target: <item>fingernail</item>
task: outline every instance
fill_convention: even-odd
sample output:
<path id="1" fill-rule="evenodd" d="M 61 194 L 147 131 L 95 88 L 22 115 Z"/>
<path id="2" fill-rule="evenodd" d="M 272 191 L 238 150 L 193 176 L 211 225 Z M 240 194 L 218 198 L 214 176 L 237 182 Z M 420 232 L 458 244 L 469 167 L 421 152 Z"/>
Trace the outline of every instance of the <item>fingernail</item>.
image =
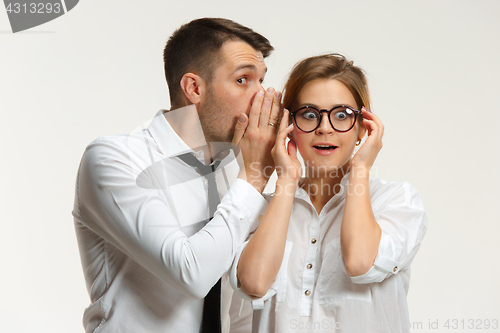
<path id="1" fill-rule="evenodd" d="M 264 91 L 263 90 L 259 90 L 258 95 L 258 96 L 262 96 L 260 97 L 264 96 Z"/>
<path id="2" fill-rule="evenodd" d="M 365 107 L 364 106 L 361 108 L 370 113 L 373 113 Z"/>
<path id="3" fill-rule="evenodd" d="M 244 114 L 241 114 L 239 117 L 238 121 L 240 124 L 244 124 L 246 120 L 246 116 L 245 118 Z"/>
<path id="4" fill-rule="evenodd" d="M 274 88 L 270 87 L 267 89 L 267 92 L 272 93 L 274 93 Z"/>
<path id="5" fill-rule="evenodd" d="M 280 99 L 281 97 L 281 92 L 277 91 L 275 93 L 275 97 L 276 99 Z"/>

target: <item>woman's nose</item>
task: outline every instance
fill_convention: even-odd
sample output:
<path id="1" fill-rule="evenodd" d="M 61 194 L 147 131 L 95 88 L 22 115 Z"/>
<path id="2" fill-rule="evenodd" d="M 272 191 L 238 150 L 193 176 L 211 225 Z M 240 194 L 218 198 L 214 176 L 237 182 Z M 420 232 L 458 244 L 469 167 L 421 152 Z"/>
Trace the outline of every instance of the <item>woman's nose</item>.
<path id="1" fill-rule="evenodd" d="M 328 118 L 328 114 L 326 113 L 322 113 L 321 116 L 321 120 L 320 125 L 316 130 L 317 134 L 329 134 L 333 133 L 334 129 L 332 127 Z"/>

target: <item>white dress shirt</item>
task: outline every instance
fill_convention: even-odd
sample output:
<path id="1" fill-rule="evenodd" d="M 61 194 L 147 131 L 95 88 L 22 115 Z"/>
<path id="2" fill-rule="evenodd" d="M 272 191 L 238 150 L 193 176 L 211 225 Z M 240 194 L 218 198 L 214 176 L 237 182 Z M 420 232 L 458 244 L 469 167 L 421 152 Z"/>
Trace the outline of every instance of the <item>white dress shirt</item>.
<path id="1" fill-rule="evenodd" d="M 307 193 L 301 187 L 296 190 L 287 236 L 285 252 L 280 270 L 271 288 L 264 297 L 252 301 L 254 309 L 253 332 L 408 332 L 409 317 L 406 296 L 408 291 L 410 275 L 410 265 L 419 247 L 426 230 L 427 222 L 422 200 L 415 189 L 410 184 L 370 179 L 370 190 L 373 213 L 382 231 L 378 254 L 372 268 L 362 276 L 349 277 L 346 272 L 340 245 L 340 230 L 349 175 L 347 173 L 341 181 L 342 190 L 329 201 L 318 215 Z M 231 285 L 243 297 L 251 299 L 240 290 L 236 275 L 237 262 L 246 243 L 239 250 L 231 271 Z"/>
<path id="2" fill-rule="evenodd" d="M 84 311 L 83 322 L 86 332 L 149 332 L 199 332 L 201 326 L 203 299 L 211 288 L 229 268 L 238 249 L 256 226 L 257 217 L 267 206 L 267 200 L 247 182 L 237 178 L 238 166 L 233 153 L 226 157 L 215 172 L 221 202 L 212 220 L 207 223 L 209 216 L 207 180 L 175 156 L 188 152 L 194 153 L 175 132 L 160 110 L 147 129 L 132 134 L 100 137 L 88 146 L 83 156 L 77 178 L 75 202 L 73 214 L 84 274 L 91 303 Z M 229 307 L 240 313 L 244 310 L 243 303 L 231 304 L 233 293 L 226 274 L 222 280 L 222 313 L 223 332 L 229 332 Z M 248 328 L 247 323 L 237 317 L 234 322 Z M 238 327 L 231 327 L 231 331 L 238 331 Z"/>

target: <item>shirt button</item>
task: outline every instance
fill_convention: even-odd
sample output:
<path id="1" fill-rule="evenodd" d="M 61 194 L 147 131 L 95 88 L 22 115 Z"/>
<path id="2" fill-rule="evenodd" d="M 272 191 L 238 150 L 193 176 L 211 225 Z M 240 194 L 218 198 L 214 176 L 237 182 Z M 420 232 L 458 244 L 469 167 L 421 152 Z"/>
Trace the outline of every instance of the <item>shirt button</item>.
<path id="1" fill-rule="evenodd" d="M 313 244 L 315 244 L 317 240 L 314 238 L 311 240 L 312 245 Z"/>
<path id="2" fill-rule="evenodd" d="M 309 264 L 306 266 L 308 270 L 309 269 L 310 269 L 314 266 L 311 264 Z"/>
<path id="3" fill-rule="evenodd" d="M 308 290 L 306 290 L 305 293 L 306 296 L 308 296 L 312 293 Z"/>
<path id="4" fill-rule="evenodd" d="M 396 272 L 397 271 L 397 267 L 398 266 L 394 267 L 393 272 Z"/>

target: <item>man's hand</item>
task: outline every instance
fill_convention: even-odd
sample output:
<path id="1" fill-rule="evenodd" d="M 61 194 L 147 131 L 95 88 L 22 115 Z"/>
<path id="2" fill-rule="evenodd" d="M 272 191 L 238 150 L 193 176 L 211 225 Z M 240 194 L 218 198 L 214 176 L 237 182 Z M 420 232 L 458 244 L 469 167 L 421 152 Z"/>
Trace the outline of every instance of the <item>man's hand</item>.
<path id="1" fill-rule="evenodd" d="M 256 95 L 252 104 L 249 117 L 242 113 L 236 126 L 232 142 L 238 145 L 241 149 L 240 160 L 240 173 L 238 177 L 247 181 L 261 193 L 264 189 L 270 176 L 274 170 L 274 162 L 271 154 L 271 150 L 275 143 L 277 123 L 281 105 L 281 93 L 269 87 L 266 92 L 260 91 Z"/>

